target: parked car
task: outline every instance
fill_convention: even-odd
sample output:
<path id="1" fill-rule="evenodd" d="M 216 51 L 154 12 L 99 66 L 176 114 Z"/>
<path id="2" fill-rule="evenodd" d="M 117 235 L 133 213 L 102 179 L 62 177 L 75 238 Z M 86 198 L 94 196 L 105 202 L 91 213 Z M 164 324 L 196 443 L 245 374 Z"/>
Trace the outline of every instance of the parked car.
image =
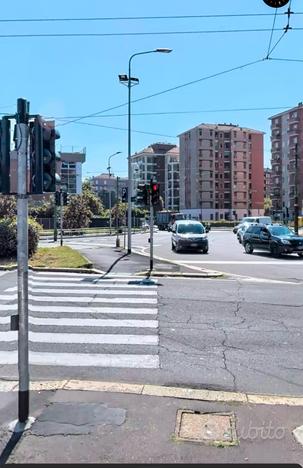
<path id="1" fill-rule="evenodd" d="M 172 250 L 177 251 L 190 249 L 201 250 L 205 255 L 208 251 L 208 240 L 204 226 L 199 221 L 187 220 L 180 220 L 176 221 L 172 227 L 172 236 L 171 240 L 172 244 Z"/>
<path id="2" fill-rule="evenodd" d="M 287 254 L 296 253 L 301 257 L 303 257 L 303 237 L 295 234 L 295 232 L 284 225 L 275 224 L 267 225 L 254 224 L 249 227 L 244 234 L 243 239 L 243 243 L 246 253 L 252 254 L 255 249 L 258 250 L 269 251 L 274 256 L 279 256 L 285 253 Z"/>
<path id="3" fill-rule="evenodd" d="M 244 217 L 240 222 L 240 223 L 233 228 L 233 233 L 236 234 L 237 234 L 239 228 L 245 223 L 255 223 L 268 224 L 272 224 L 272 220 L 271 217 L 267 216 L 260 216 L 256 217 Z"/>

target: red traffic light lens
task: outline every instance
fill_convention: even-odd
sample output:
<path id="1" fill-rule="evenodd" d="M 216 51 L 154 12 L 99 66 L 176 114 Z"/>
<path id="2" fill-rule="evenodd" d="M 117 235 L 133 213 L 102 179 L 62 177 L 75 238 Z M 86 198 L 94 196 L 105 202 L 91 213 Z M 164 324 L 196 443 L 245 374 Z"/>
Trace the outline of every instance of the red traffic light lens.
<path id="1" fill-rule="evenodd" d="M 152 190 L 155 191 L 157 191 L 158 187 L 158 185 L 157 184 L 153 184 L 152 186 Z"/>

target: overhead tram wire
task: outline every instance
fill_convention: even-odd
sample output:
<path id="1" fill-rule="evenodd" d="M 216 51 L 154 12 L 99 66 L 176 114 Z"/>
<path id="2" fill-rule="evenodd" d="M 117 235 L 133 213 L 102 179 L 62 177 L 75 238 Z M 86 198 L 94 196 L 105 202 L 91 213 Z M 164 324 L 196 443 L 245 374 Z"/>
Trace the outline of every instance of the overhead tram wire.
<path id="1" fill-rule="evenodd" d="M 299 59 L 283 58 L 269 57 L 269 60 L 275 61 L 279 61 L 296 62 L 303 62 L 303 59 Z"/>
<path id="2" fill-rule="evenodd" d="M 194 110 L 184 111 L 168 111 L 152 112 L 148 112 L 132 113 L 132 116 L 167 115 L 192 114 L 210 113 L 225 112 L 264 111 L 262 110 L 279 110 L 288 109 L 293 106 L 276 106 L 274 107 L 262 107 L 240 108 L 236 108 L 214 109 Z M 84 118 L 89 118 L 84 116 L 47 116 L 46 119 L 64 120 L 76 119 L 86 117 Z M 95 118 L 103 118 L 124 117 L 128 115 L 126 112 L 122 114 L 118 114 L 102 115 L 95 116 Z M 273 57 L 269 59 L 274 60 Z M 278 60 L 284 60 L 282 59 L 275 59 Z"/>
<path id="3" fill-rule="evenodd" d="M 40 33 L 10 34 L 0 34 L 0 38 L 46 38 L 54 37 L 52 38 L 75 37 L 122 37 L 151 36 L 185 35 L 206 34 L 213 34 L 236 33 L 249 33 L 256 32 L 256 33 L 272 31 L 272 28 L 251 28 L 249 29 L 236 29 L 214 30 L 198 30 L 176 31 L 154 31 L 146 32 L 148 31 L 141 32 L 95 33 Z M 302 31 L 303 28 L 299 27 L 296 27 L 291 29 L 294 31 Z M 283 28 L 277 28 L 273 31 L 279 31 L 283 30 Z"/>
<path id="4" fill-rule="evenodd" d="M 115 17 L 82 17 L 74 18 L 76 17 L 54 18 L 1 18 L 0 23 L 14 23 L 19 22 L 23 23 L 32 22 L 80 22 L 91 21 L 95 22 L 102 21 L 109 21 L 140 20 L 179 19 L 190 19 L 215 18 L 258 17 L 274 16 L 274 13 L 238 13 L 234 14 L 215 14 L 193 15 L 179 15 L 137 16 Z M 302 15 L 303 12 L 292 12 L 292 14 L 298 15 Z M 275 16 L 283 16 L 286 12 L 280 12 Z"/>
<path id="5" fill-rule="evenodd" d="M 273 34 L 276 20 L 277 14 L 277 9 L 276 7 L 274 15 L 273 24 L 270 37 L 268 48 L 267 54 L 266 58 L 268 59 L 270 51 L 270 49 L 272 41 Z"/>
<path id="6" fill-rule="evenodd" d="M 266 59 L 262 58 L 263 59 L 258 59 L 254 61 L 250 62 L 231 68 L 209 75 L 203 77 L 198 79 L 187 82 L 177 86 L 142 97 L 131 101 L 133 103 L 139 102 L 158 96 L 162 95 L 169 92 L 189 86 L 193 84 L 211 79 L 225 74 L 251 66 L 264 61 Z M 82 120 L 88 117 L 92 117 L 119 108 L 126 106 L 128 102 L 122 104 L 103 110 L 80 117 L 58 125 L 63 126 Z"/>
<path id="7" fill-rule="evenodd" d="M 266 58 L 269 59 L 269 58 L 271 54 L 278 45 L 283 38 L 290 29 L 297 29 L 290 26 L 290 18 L 292 13 L 291 10 L 291 6 L 292 0 L 290 0 L 290 2 L 289 6 L 287 10 L 287 23 L 285 27 L 283 28 L 284 30 L 282 34 L 278 40 L 276 42 L 273 47 L 269 50 Z"/>
<path id="8" fill-rule="evenodd" d="M 112 126 L 108 126 L 100 124 L 88 122 L 74 122 L 77 124 L 91 126 L 104 128 L 118 130 L 125 131 L 129 130 L 127 128 L 117 127 Z M 171 138 L 177 138 L 177 136 L 170 135 L 157 133 L 142 131 L 136 130 L 132 130 L 132 132 L 136 133 L 152 135 L 157 136 L 161 136 Z"/>

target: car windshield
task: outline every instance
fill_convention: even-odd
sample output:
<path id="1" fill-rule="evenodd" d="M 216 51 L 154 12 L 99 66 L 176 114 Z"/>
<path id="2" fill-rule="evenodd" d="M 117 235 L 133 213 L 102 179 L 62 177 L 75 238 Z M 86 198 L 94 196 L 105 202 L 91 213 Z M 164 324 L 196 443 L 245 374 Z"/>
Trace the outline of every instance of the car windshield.
<path id="1" fill-rule="evenodd" d="M 204 229 L 202 225 L 200 224 L 179 224 L 177 228 L 177 232 L 180 234 L 202 234 L 204 233 Z"/>
<path id="2" fill-rule="evenodd" d="M 272 235 L 279 236 L 289 235 L 292 236 L 296 234 L 287 227 L 285 226 L 276 226 L 274 227 L 268 227 L 268 228 Z"/>

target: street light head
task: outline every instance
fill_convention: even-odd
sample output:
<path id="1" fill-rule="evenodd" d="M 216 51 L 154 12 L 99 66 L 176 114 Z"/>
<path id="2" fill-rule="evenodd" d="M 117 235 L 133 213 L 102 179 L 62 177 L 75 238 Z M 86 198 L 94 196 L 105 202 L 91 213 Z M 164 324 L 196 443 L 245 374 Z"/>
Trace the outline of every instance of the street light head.
<path id="1" fill-rule="evenodd" d="M 172 51 L 172 49 L 166 48 L 159 48 L 155 49 L 155 52 L 166 53 L 171 53 Z"/>
<path id="2" fill-rule="evenodd" d="M 125 74 L 121 75 L 119 75 L 119 80 L 120 82 L 124 82 L 128 81 L 128 76 Z"/>

